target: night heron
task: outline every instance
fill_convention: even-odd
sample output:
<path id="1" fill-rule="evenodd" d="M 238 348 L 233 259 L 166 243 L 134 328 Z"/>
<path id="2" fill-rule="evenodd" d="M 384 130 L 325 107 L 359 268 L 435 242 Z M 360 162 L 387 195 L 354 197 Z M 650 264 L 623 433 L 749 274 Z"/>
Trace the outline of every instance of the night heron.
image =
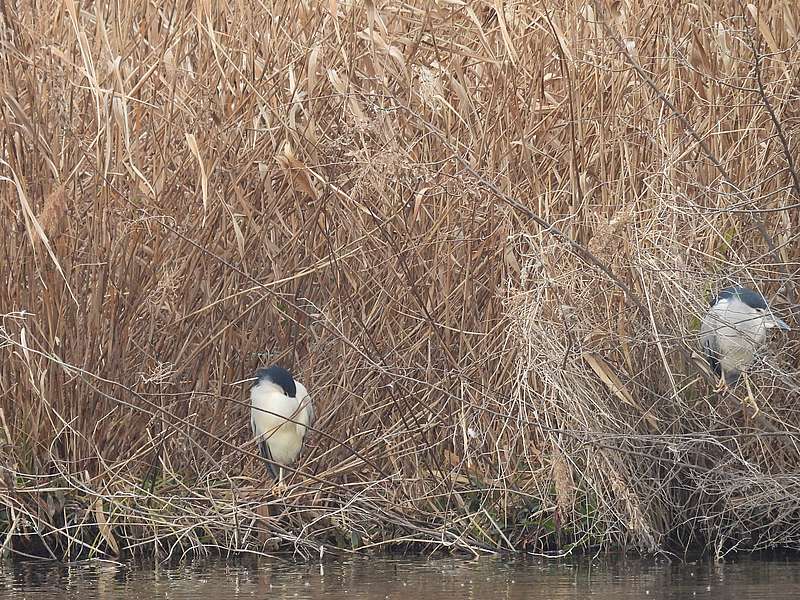
<path id="1" fill-rule="evenodd" d="M 774 328 L 789 330 L 789 326 L 773 314 L 765 298 L 760 294 L 748 288 L 740 286 L 734 286 L 723 289 L 711 299 L 709 310 L 703 318 L 700 331 L 700 339 L 702 348 L 711 367 L 720 378 L 719 390 L 735 384 L 741 375 L 754 360 L 757 349 L 766 342 L 768 330 Z"/>
<path id="2" fill-rule="evenodd" d="M 278 464 L 268 463 L 270 473 L 281 485 L 283 474 L 283 466 L 292 464 L 300 454 L 307 429 L 314 422 L 314 411 L 312 402 L 305 387 L 299 382 L 295 381 L 290 372 L 278 365 L 257 371 L 257 383 L 251 388 L 251 425 L 260 451 L 263 457 Z"/>

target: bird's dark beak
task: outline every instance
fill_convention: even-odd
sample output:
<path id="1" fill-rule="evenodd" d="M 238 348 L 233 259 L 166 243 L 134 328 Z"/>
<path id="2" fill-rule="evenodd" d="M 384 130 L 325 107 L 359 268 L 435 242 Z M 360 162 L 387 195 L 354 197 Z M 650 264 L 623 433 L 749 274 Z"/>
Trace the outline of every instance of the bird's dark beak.
<path id="1" fill-rule="evenodd" d="M 786 322 L 772 315 L 771 318 L 767 320 L 765 324 L 769 328 L 777 328 L 784 331 L 790 331 L 791 329 Z"/>

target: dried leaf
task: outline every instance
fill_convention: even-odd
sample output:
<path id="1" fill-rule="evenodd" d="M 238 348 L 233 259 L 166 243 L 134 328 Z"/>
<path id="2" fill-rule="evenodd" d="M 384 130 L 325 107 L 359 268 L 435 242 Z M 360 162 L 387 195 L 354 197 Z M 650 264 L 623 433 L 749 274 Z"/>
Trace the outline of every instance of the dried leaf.
<path id="1" fill-rule="evenodd" d="M 327 72 L 329 81 L 337 92 L 345 98 L 347 99 L 352 113 L 356 120 L 363 121 L 366 117 L 358 102 L 353 95 L 348 92 L 348 88 L 349 82 L 344 80 L 335 69 L 328 69 Z"/>
<path id="2" fill-rule="evenodd" d="M 11 110 L 15 118 L 16 124 L 25 134 L 28 139 L 35 140 L 47 165 L 50 169 L 54 179 L 59 180 L 59 172 L 54 162 L 52 150 L 47 142 L 42 135 L 38 132 L 38 128 L 34 126 L 27 114 L 14 97 L 9 94 L 5 94 L 4 99 L 7 105 Z"/>
<path id="3" fill-rule="evenodd" d="M 416 222 L 419 220 L 420 213 L 423 202 L 424 197 L 425 193 L 431 188 L 426 186 L 421 188 L 415 192 L 415 197 L 412 220 Z"/>
<path id="4" fill-rule="evenodd" d="M 624 403 L 634 408 L 644 416 L 650 426 L 655 428 L 657 424 L 656 419 L 647 412 L 642 410 L 640 406 L 635 402 L 632 395 L 616 374 L 612 368 L 602 357 L 595 353 L 591 352 L 583 352 L 583 358 L 585 361 L 598 376 L 614 395 Z"/>
<path id="5" fill-rule="evenodd" d="M 118 544 L 113 533 L 110 525 L 103 510 L 102 498 L 98 498 L 94 504 L 94 511 L 99 531 L 101 535 L 108 545 L 114 555 L 118 556 L 120 552 Z"/>
<path id="6" fill-rule="evenodd" d="M 201 171 L 201 183 L 203 204 L 204 216 L 204 223 L 208 205 L 208 178 L 196 139 L 194 135 L 195 134 L 187 133 L 185 137 L 190 150 L 197 160 Z"/>
<path id="7" fill-rule="evenodd" d="M 80 305 L 59 262 L 53 250 L 49 240 L 40 223 L 33 211 L 22 184 L 15 171 L 11 170 L 13 179 L 4 176 L 0 176 L 0 181 L 6 181 L 13 182 L 16 188 L 21 207 L 26 218 L 26 226 L 32 244 L 36 243 L 33 235 L 33 231 L 44 246 L 48 254 L 62 277 L 71 296 L 76 305 Z M 9 165 L 4 161 L 0 160 L 0 164 Z"/>
<path id="8" fill-rule="evenodd" d="M 518 61 L 518 55 L 511 38 L 508 29 L 505 16 L 505 9 L 502 2 L 499 0 L 495 0 L 495 4 L 494 7 L 500 29 L 501 37 L 505 46 L 512 64 L 516 64 Z"/>
<path id="9" fill-rule="evenodd" d="M 713 63 L 703 41 L 697 31 L 695 30 L 692 35 L 692 39 L 690 61 L 693 66 L 705 74 L 716 74 L 713 68 Z"/>
<path id="10" fill-rule="evenodd" d="M 757 25 L 761 34 L 765 40 L 770 49 L 771 53 L 776 54 L 780 54 L 780 49 L 767 23 L 761 17 L 758 8 L 752 4 L 748 4 L 747 8 Z"/>
<path id="11" fill-rule="evenodd" d="M 301 161 L 296 157 L 288 141 L 284 144 L 282 153 L 276 156 L 276 160 L 283 171 L 286 175 L 295 191 L 302 193 L 313 199 L 317 199 L 320 196 L 313 184 L 312 174 L 309 168 Z"/>
<path id="12" fill-rule="evenodd" d="M 41 225 L 44 232 L 51 242 L 55 240 L 61 232 L 64 218 L 67 210 L 65 188 L 63 183 L 50 193 L 45 200 L 44 205 L 37 218 Z"/>

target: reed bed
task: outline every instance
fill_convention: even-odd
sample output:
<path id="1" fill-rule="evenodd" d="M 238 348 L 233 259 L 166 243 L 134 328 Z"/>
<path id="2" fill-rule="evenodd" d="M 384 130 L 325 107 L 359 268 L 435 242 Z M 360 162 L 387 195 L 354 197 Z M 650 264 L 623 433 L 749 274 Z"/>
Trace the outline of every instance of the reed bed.
<path id="1" fill-rule="evenodd" d="M 389 2 L 385 1 L 23 2 L 0 6 L 2 274 L 0 290 L 0 517 L 4 553 L 52 557 L 180 556 L 200 552 L 292 552 L 300 556 L 382 550 L 563 553 L 617 548 L 679 554 L 692 547 L 721 556 L 734 550 L 800 546 L 800 496 L 796 333 L 775 338 L 745 384 L 721 398 L 692 348 L 709 291 L 733 281 L 758 287 L 796 327 L 800 178 L 796 167 L 800 12 L 794 0 L 734 1 Z M 291 368 L 312 392 L 320 417 L 283 492 L 272 491 L 249 433 L 248 380 L 259 365 L 276 362 Z"/>

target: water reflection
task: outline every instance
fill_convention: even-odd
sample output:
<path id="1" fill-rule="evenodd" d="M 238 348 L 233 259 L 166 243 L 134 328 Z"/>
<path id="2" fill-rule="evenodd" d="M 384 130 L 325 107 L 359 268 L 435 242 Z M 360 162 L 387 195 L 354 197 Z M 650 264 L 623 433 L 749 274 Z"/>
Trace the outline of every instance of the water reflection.
<path id="1" fill-rule="evenodd" d="M 800 561 L 784 558 L 743 558 L 724 563 L 671 564 L 663 561 L 620 559 L 557 561 L 536 560 L 512 561 L 485 557 L 474 560 L 358 557 L 314 563 L 295 563 L 290 561 L 244 560 L 233 563 L 197 561 L 176 567 L 119 565 L 109 562 L 89 561 L 67 565 L 33 562 L 0 565 L 0 598 L 52 599 L 57 598 L 111 598 L 122 600 L 159 597 L 173 600 L 231 598 L 363 599 L 442 600 L 452 598 L 526 600 L 550 599 L 555 600 L 594 598 L 600 600 L 710 598 L 736 600 L 800 598 Z"/>

